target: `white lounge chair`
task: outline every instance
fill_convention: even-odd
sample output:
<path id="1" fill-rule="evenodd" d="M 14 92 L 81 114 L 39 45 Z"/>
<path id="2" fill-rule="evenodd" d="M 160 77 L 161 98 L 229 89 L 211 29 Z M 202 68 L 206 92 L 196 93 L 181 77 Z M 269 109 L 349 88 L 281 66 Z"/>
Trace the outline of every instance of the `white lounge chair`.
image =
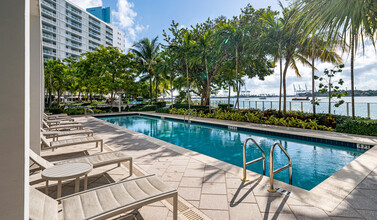
<path id="1" fill-rule="evenodd" d="M 58 220 L 58 201 L 61 201 L 61 206 L 63 219 L 73 219 L 77 220 L 82 219 L 107 219 L 129 211 L 136 210 L 146 205 L 169 198 L 173 198 L 173 219 L 177 220 L 178 214 L 178 195 L 177 191 L 168 186 L 155 176 L 151 175 L 123 181 L 91 189 L 74 194 L 55 200 L 30 186 L 29 197 L 29 219 L 39 219 Z"/>
<path id="2" fill-rule="evenodd" d="M 101 152 L 103 152 L 103 139 L 98 138 L 93 136 L 89 137 L 80 137 L 68 139 L 53 141 L 49 141 L 42 135 L 41 134 L 42 145 L 45 147 L 41 149 L 43 150 L 46 149 L 52 149 L 53 152 L 55 148 L 56 149 L 62 147 L 70 146 L 74 145 L 92 143 L 96 143 L 96 146 L 97 148 L 99 143 L 101 146 Z"/>
<path id="3" fill-rule="evenodd" d="M 58 125 L 49 125 L 44 121 L 42 121 L 44 128 L 44 129 L 49 131 L 54 130 L 68 130 L 75 129 L 79 130 L 83 129 L 83 128 L 82 124 L 74 124 Z"/>
<path id="4" fill-rule="evenodd" d="M 43 129 L 41 129 L 42 131 L 42 135 L 43 135 L 47 138 L 53 138 L 54 142 L 56 139 L 57 141 L 59 137 L 67 136 L 82 135 L 93 136 L 93 131 L 88 129 L 77 130 L 59 131 L 47 131 Z"/>
<path id="5" fill-rule="evenodd" d="M 69 121 L 73 121 L 73 119 L 69 116 L 66 114 L 57 114 L 51 115 L 51 114 L 49 115 L 45 113 L 43 113 L 43 118 L 47 120 L 60 120 Z"/>
<path id="6" fill-rule="evenodd" d="M 113 151 L 115 152 L 100 153 L 71 159 L 60 161 L 56 164 L 68 163 L 73 162 L 84 162 L 89 163 L 93 165 L 93 168 L 95 168 L 112 164 L 117 164 L 119 167 L 121 162 L 129 162 L 129 175 L 132 176 L 132 157 L 121 151 Z M 54 166 L 54 164 L 46 160 L 34 152 L 31 149 L 29 155 L 31 160 L 36 164 L 43 170 Z"/>

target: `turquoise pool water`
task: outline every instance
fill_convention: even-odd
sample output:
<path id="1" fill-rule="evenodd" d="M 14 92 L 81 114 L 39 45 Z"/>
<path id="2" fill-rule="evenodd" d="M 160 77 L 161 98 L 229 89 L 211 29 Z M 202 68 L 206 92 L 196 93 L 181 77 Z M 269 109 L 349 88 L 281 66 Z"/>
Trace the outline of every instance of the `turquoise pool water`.
<path id="1" fill-rule="evenodd" d="M 189 124 L 174 120 L 164 119 L 164 120 L 153 117 L 134 115 L 126 116 L 99 117 L 103 120 L 165 141 L 218 159 L 232 164 L 237 166 L 242 167 L 242 146 L 245 139 L 251 137 L 255 139 L 265 151 L 266 155 L 266 173 L 269 177 L 269 154 L 271 146 L 276 142 L 280 142 L 290 155 L 292 160 L 293 176 L 293 185 L 310 190 L 349 163 L 360 155 L 366 151 L 356 149 L 303 141 L 267 135 L 257 134 L 245 131 L 235 131 L 215 126 L 209 126 L 195 123 Z M 287 164 L 288 160 L 282 151 L 277 146 L 274 156 L 274 165 L 275 169 Z M 260 151 L 250 141 L 247 150 L 247 160 L 250 161 L 261 156 Z M 288 170 L 285 170 L 273 176 L 279 180 L 288 183 Z M 249 170 L 262 174 L 262 161 L 248 166 Z"/>

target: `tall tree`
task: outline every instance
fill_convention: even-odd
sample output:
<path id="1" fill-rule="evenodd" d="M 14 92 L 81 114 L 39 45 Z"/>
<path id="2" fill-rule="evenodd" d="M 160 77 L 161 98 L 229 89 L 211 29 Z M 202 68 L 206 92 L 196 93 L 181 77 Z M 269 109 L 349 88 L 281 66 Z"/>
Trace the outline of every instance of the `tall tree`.
<path id="1" fill-rule="evenodd" d="M 361 44 L 364 49 L 364 40 L 368 38 L 374 45 L 377 22 L 376 18 L 377 8 L 377 1 L 373 0 L 349 0 L 345 1 L 339 0 L 326 1 L 320 0 L 310 0 L 312 1 L 300 0 L 302 1 L 297 1 L 295 7 L 297 8 L 296 15 L 297 19 L 302 20 L 302 27 L 307 35 L 316 30 L 327 35 L 329 41 L 337 41 L 342 40 L 342 45 L 343 49 L 348 48 L 349 43 L 351 59 L 350 63 L 351 68 L 350 72 L 351 78 L 352 114 L 352 118 L 355 118 L 354 85 L 354 61 L 356 52 L 361 38 Z"/>
<path id="2" fill-rule="evenodd" d="M 159 45 L 157 41 L 159 37 L 155 37 L 155 38 L 151 40 L 147 38 L 145 38 L 134 44 L 130 51 L 136 54 L 136 58 L 141 66 L 141 71 L 147 73 L 149 77 L 150 89 L 150 104 L 152 104 L 153 100 L 153 82 L 152 84 L 154 67 L 158 62 L 159 60 Z"/>

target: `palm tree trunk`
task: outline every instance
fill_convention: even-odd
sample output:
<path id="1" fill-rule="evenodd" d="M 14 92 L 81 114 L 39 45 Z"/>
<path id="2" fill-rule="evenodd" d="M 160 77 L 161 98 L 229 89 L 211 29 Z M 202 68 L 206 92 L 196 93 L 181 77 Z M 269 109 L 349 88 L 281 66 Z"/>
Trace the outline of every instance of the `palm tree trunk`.
<path id="1" fill-rule="evenodd" d="M 279 113 L 281 110 L 281 106 L 282 90 L 282 71 L 283 73 L 282 68 L 282 59 L 280 56 L 280 82 L 279 97 Z"/>
<path id="2" fill-rule="evenodd" d="M 283 74 L 283 113 L 285 114 L 287 109 L 286 108 L 286 95 L 287 97 L 286 90 L 286 76 L 290 60 L 291 59 L 287 57 L 286 60 L 285 66 Z"/>
<path id="3" fill-rule="evenodd" d="M 316 110 L 315 95 L 315 78 L 314 80 L 315 76 L 315 66 L 314 68 L 315 62 L 315 57 L 314 59 L 315 53 L 315 44 L 313 41 L 312 48 L 312 98 L 313 112 L 313 116 L 317 115 L 316 114 Z"/>
<path id="4" fill-rule="evenodd" d="M 150 88 L 150 103 L 152 106 L 153 100 L 153 89 L 152 86 L 153 88 L 152 81 L 152 74 L 150 70 L 149 74 Z"/>
<path id="5" fill-rule="evenodd" d="M 228 97 L 228 111 L 230 108 L 230 103 L 231 89 L 230 91 L 231 87 L 230 81 L 229 79 L 229 84 Z"/>
<path id="6" fill-rule="evenodd" d="M 331 86 L 332 88 L 331 81 L 331 77 L 329 77 L 329 95 L 328 93 L 329 97 L 329 114 L 331 114 Z"/>
<path id="7" fill-rule="evenodd" d="M 351 33 L 351 92 L 352 116 L 353 121 L 355 118 L 355 110 L 354 93 L 354 37 Z"/>
<path id="8" fill-rule="evenodd" d="M 50 109 L 52 105 L 52 75 L 50 72 L 49 77 L 49 98 L 48 105 Z"/>
<path id="9" fill-rule="evenodd" d="M 238 49 L 236 46 L 236 85 L 237 97 L 236 102 L 238 111 L 239 109 L 239 88 L 238 83 L 239 85 L 238 72 Z"/>
<path id="10" fill-rule="evenodd" d="M 173 93 L 173 84 L 172 75 L 170 75 L 170 83 L 171 97 L 171 102 L 172 106 L 174 103 L 173 98 L 174 100 Z"/>
<path id="11" fill-rule="evenodd" d="M 186 66 L 186 71 L 187 85 L 187 97 L 189 109 L 190 109 L 190 100 L 189 85 L 189 80 L 188 65 L 187 60 L 185 60 Z"/>

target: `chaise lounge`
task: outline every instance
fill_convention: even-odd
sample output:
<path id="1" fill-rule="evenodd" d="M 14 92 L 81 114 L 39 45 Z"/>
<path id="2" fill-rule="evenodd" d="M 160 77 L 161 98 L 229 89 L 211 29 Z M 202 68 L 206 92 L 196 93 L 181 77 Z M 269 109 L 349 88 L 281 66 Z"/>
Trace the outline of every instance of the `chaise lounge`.
<path id="1" fill-rule="evenodd" d="M 177 191 L 168 186 L 155 176 L 150 175 L 107 185 L 91 189 L 74 194 L 55 200 L 36 189 L 30 187 L 29 194 L 29 219 L 41 219 L 58 220 L 58 201 L 61 203 L 63 219 L 107 219 L 121 214 L 130 211 L 136 210 L 146 205 L 169 198 L 173 198 L 173 219 L 177 220 L 178 214 L 178 195 Z"/>
<path id="2" fill-rule="evenodd" d="M 71 159 L 60 161 L 58 164 L 74 162 L 84 162 L 89 163 L 93 165 L 93 168 L 95 168 L 112 164 L 118 164 L 119 167 L 121 162 L 129 162 L 129 175 L 132 176 L 132 157 L 120 151 L 113 151 L 115 152 L 110 152 L 90 155 Z M 35 151 L 30 150 L 30 159 L 36 164 L 43 170 L 54 166 L 54 164 L 46 160 L 34 152 Z"/>
<path id="3" fill-rule="evenodd" d="M 98 138 L 93 136 L 87 137 L 80 137 L 68 139 L 53 141 L 49 141 L 42 135 L 41 134 L 42 146 L 42 150 L 48 149 L 52 149 L 53 152 L 55 148 L 56 149 L 62 147 L 70 146 L 74 145 L 92 143 L 96 143 L 96 146 L 97 148 L 99 143 L 101 146 L 101 152 L 103 152 L 103 139 Z"/>

